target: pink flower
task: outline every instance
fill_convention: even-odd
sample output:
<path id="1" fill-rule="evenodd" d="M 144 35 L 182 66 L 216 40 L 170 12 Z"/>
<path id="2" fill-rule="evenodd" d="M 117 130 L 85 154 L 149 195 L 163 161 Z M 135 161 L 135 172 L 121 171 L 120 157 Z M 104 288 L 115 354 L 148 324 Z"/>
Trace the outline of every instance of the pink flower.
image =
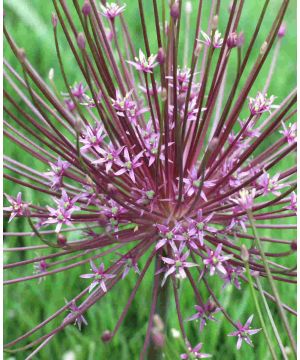
<path id="1" fill-rule="evenodd" d="M 274 102 L 275 98 L 273 95 L 269 98 L 267 98 L 267 95 L 260 92 L 258 92 L 255 98 L 249 98 L 249 108 L 252 115 L 257 115 L 261 114 L 265 112 L 270 112 L 271 107 L 273 107 L 272 104 Z"/>
<path id="2" fill-rule="evenodd" d="M 111 199 L 107 201 L 106 205 L 101 207 L 101 213 L 107 217 L 108 221 L 107 227 L 106 230 L 109 231 L 113 230 L 116 232 L 118 229 L 119 224 L 121 220 L 121 216 L 127 212 L 127 210 L 116 202 Z"/>
<path id="3" fill-rule="evenodd" d="M 25 211 L 27 207 L 28 209 L 29 204 L 22 202 L 22 194 L 20 191 L 15 199 L 9 195 L 5 194 L 5 196 L 11 205 L 12 206 L 7 207 L 3 207 L 3 210 L 11 212 L 10 218 L 9 218 L 8 222 L 10 222 L 17 216 L 21 216 L 25 215 Z"/>
<path id="4" fill-rule="evenodd" d="M 69 306 L 70 315 L 69 313 L 64 320 L 64 322 L 65 322 L 71 319 L 74 319 L 74 325 L 77 325 L 79 330 L 81 331 L 82 325 L 83 323 L 86 327 L 88 324 L 88 323 L 84 317 L 81 313 L 81 311 L 79 307 L 77 307 L 75 301 L 73 300 Z"/>
<path id="5" fill-rule="evenodd" d="M 260 187 L 261 185 L 263 193 L 261 194 L 265 195 L 269 193 L 271 193 L 277 196 L 280 196 L 281 194 L 278 190 L 283 188 L 287 186 L 288 185 L 282 184 L 278 184 L 278 181 L 280 174 L 277 174 L 275 175 L 271 178 L 269 174 L 265 172 L 264 173 L 264 174 L 260 176 L 257 182 Z"/>
<path id="6" fill-rule="evenodd" d="M 184 255 L 182 252 L 185 246 L 186 245 L 182 241 L 178 250 L 174 243 L 171 244 L 173 251 L 174 251 L 173 258 L 162 257 L 163 262 L 168 265 L 168 269 L 165 273 L 161 286 L 163 286 L 168 276 L 169 276 L 175 272 L 176 272 L 181 279 L 185 279 L 186 278 L 186 274 L 184 270 L 184 268 L 188 268 L 198 266 L 200 265 L 194 263 L 188 262 L 186 261 L 190 253 L 189 249 Z"/>
<path id="7" fill-rule="evenodd" d="M 227 261 L 227 260 L 232 258 L 232 255 L 227 255 L 225 256 L 221 255 L 222 248 L 222 244 L 218 244 L 215 251 L 211 250 L 212 249 L 207 249 L 208 257 L 202 261 L 205 265 L 210 267 L 210 276 L 214 275 L 216 270 L 222 275 L 226 275 L 226 270 L 223 264 L 223 262 Z"/>
<path id="8" fill-rule="evenodd" d="M 212 356 L 210 354 L 206 354 L 202 353 L 199 352 L 202 347 L 202 343 L 198 343 L 193 349 L 189 344 L 188 348 L 188 352 L 180 355 L 181 359 L 186 360 L 193 358 L 191 359 L 197 359 L 208 358 Z"/>
<path id="9" fill-rule="evenodd" d="M 241 289 L 240 283 L 238 279 L 238 278 L 244 271 L 245 270 L 241 267 L 234 267 L 232 266 L 228 263 L 224 263 L 224 266 L 226 270 L 226 274 L 221 274 L 220 276 L 224 282 L 223 287 L 224 288 L 229 284 L 233 284 L 237 289 Z"/>
<path id="10" fill-rule="evenodd" d="M 196 313 L 187 319 L 187 321 L 200 320 L 199 332 L 200 331 L 201 332 L 206 324 L 208 320 L 215 321 L 217 321 L 216 320 L 213 315 L 221 310 L 218 308 L 214 302 L 210 300 L 207 300 L 209 301 L 201 306 L 199 305 L 195 305 Z"/>
<path id="11" fill-rule="evenodd" d="M 57 190 L 61 188 L 63 184 L 63 177 L 65 173 L 65 172 L 71 165 L 70 163 L 66 161 L 62 161 L 60 157 L 58 157 L 58 159 L 56 163 L 49 163 L 51 167 L 52 171 L 50 171 L 43 174 L 48 177 L 52 180 L 52 183 L 51 188 Z"/>
<path id="12" fill-rule="evenodd" d="M 34 263 L 34 273 L 37 274 L 42 274 L 47 272 L 48 265 L 45 260 L 42 260 L 37 263 Z M 38 283 L 41 283 L 45 278 L 45 276 L 38 278 Z"/>
<path id="13" fill-rule="evenodd" d="M 216 233 L 217 231 L 218 230 L 208 225 L 211 221 L 214 215 L 214 213 L 209 214 L 207 217 L 203 217 L 202 213 L 202 209 L 198 210 L 196 219 L 188 219 L 190 228 L 192 227 L 194 230 L 195 237 L 196 237 L 202 247 L 204 244 L 204 240 L 203 242 L 204 236 L 204 232 Z"/>
<path id="14" fill-rule="evenodd" d="M 106 173 L 108 173 L 119 158 L 120 155 L 124 148 L 124 146 L 121 147 L 117 149 L 116 150 L 112 144 L 109 144 L 107 150 L 100 148 L 99 147 L 98 151 L 102 156 L 101 158 L 94 161 L 92 162 L 95 164 L 105 164 L 105 169 Z"/>
<path id="15" fill-rule="evenodd" d="M 172 229 L 168 226 L 160 224 L 156 224 L 156 226 L 159 231 L 160 239 L 157 243 L 155 249 L 157 250 L 167 244 L 171 244 L 175 241 L 185 241 L 185 238 L 182 233 L 181 235 L 182 229 L 183 231 L 182 227 L 178 222 Z"/>
<path id="16" fill-rule="evenodd" d="M 240 192 L 239 190 L 239 197 L 235 199 L 230 199 L 234 202 L 240 206 L 242 210 L 247 210 L 245 211 L 252 209 L 254 203 L 254 199 L 256 194 L 256 189 L 254 188 L 252 188 L 250 192 L 249 190 L 243 188 Z"/>
<path id="17" fill-rule="evenodd" d="M 71 89 L 71 91 L 72 95 L 80 101 L 83 99 L 85 93 L 86 87 L 80 82 L 79 84 L 75 84 Z"/>
<path id="18" fill-rule="evenodd" d="M 183 181 L 186 185 L 186 189 L 185 189 L 187 196 L 191 196 L 198 193 L 199 190 L 201 186 L 202 181 L 201 177 L 198 177 L 197 171 L 196 167 L 193 167 L 192 170 L 188 170 L 188 173 L 189 177 L 187 178 L 183 178 Z M 206 195 L 205 194 L 203 190 L 203 188 L 208 188 L 214 186 L 214 181 L 204 181 L 202 187 L 200 195 L 203 200 L 207 201 Z"/>
<path id="19" fill-rule="evenodd" d="M 125 10 L 126 6 L 125 4 L 121 6 L 115 3 L 106 3 L 106 6 L 100 4 L 102 12 L 100 13 L 104 16 L 109 19 L 113 21 L 115 18 L 116 17 L 120 15 Z"/>
<path id="20" fill-rule="evenodd" d="M 143 156 L 144 151 L 141 151 L 139 154 L 132 158 L 129 154 L 128 150 L 126 147 L 124 150 L 124 155 L 125 161 L 123 161 L 119 159 L 116 160 L 116 164 L 122 168 L 115 172 L 115 176 L 120 176 L 126 173 L 128 174 L 133 183 L 137 182 L 136 181 L 135 178 L 134 169 L 135 169 L 141 166 L 142 164 L 143 163 L 138 160 Z"/>
<path id="21" fill-rule="evenodd" d="M 47 206 L 49 213 L 49 218 L 43 222 L 43 225 L 48 224 L 57 224 L 55 232 L 59 233 L 63 224 L 67 225 L 72 226 L 71 216 L 74 211 L 80 210 L 80 207 L 74 205 L 80 197 L 84 195 L 77 195 L 71 200 L 64 189 L 62 192 L 62 197 L 59 199 L 54 199 L 57 205 L 57 209 L 52 208 Z"/>
<path id="22" fill-rule="evenodd" d="M 151 54 L 147 59 L 141 49 L 139 51 L 139 57 L 135 57 L 135 62 L 131 61 L 128 61 L 126 62 L 133 66 L 139 71 L 141 71 L 145 73 L 152 73 L 154 67 L 158 65 L 158 64 L 156 61 L 155 63 L 157 55 L 153 55 Z"/>
<path id="23" fill-rule="evenodd" d="M 96 126 L 92 127 L 93 126 L 87 126 L 82 139 L 79 141 L 85 145 L 81 147 L 81 152 L 84 153 L 93 148 L 98 151 L 100 146 L 103 142 L 105 137 L 104 129 L 102 125 L 100 123 L 96 123 Z"/>
<path id="24" fill-rule="evenodd" d="M 250 327 L 253 317 L 253 315 L 251 315 L 248 319 L 244 326 L 239 321 L 236 325 L 237 327 L 237 331 L 235 331 L 228 335 L 229 336 L 238 336 L 237 347 L 238 351 L 241 347 L 243 339 L 248 345 L 253 346 L 250 336 L 255 334 L 259 332 L 262 329 L 252 329 L 251 331 Z"/>
<path id="25" fill-rule="evenodd" d="M 90 262 L 92 274 L 84 274 L 80 276 L 81 278 L 90 279 L 94 279 L 89 288 L 89 292 L 91 292 L 97 285 L 101 285 L 100 286 L 103 291 L 103 292 L 107 292 L 107 288 L 105 284 L 105 280 L 113 278 L 117 275 L 109 274 L 105 273 L 104 269 L 104 265 L 102 262 L 98 269 L 92 260 Z"/>
<path id="26" fill-rule="evenodd" d="M 124 265 L 124 270 L 122 275 L 122 279 L 124 279 L 127 275 L 131 269 L 133 269 L 135 273 L 139 274 L 140 276 L 140 271 L 136 260 L 134 257 L 129 254 L 124 255 L 120 254 L 121 258 L 119 261 L 119 263 Z"/>
<path id="27" fill-rule="evenodd" d="M 296 142 L 297 140 L 296 130 L 297 128 L 297 123 L 287 125 L 289 126 L 287 127 L 284 122 L 282 122 L 282 124 L 283 130 L 280 130 L 279 133 L 281 133 L 286 139 L 288 143 L 288 144 L 292 144 Z"/>
<path id="28" fill-rule="evenodd" d="M 286 209 L 291 210 L 297 212 L 297 196 L 295 192 L 293 191 L 290 196 L 290 205 L 287 206 Z"/>
<path id="29" fill-rule="evenodd" d="M 210 37 L 208 34 L 201 30 L 201 35 L 203 36 L 204 40 L 201 40 L 197 39 L 197 41 L 206 45 L 207 46 L 212 46 L 215 48 L 221 48 L 223 44 L 223 40 L 224 41 L 221 34 L 218 30 L 215 30 L 214 35 L 212 31 Z"/>

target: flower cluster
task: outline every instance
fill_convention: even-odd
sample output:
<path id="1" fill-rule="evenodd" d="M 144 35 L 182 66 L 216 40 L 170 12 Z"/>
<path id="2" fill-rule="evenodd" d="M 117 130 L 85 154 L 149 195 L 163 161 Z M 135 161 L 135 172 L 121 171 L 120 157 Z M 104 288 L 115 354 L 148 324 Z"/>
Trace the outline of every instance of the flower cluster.
<path id="1" fill-rule="evenodd" d="M 6 29 L 5 34 L 12 50 L 21 64 L 24 80 L 10 64 L 6 63 L 9 92 L 5 92 L 6 112 L 10 120 L 5 125 L 8 139 L 42 163 L 43 172 L 33 169 L 31 164 L 22 164 L 20 159 L 7 159 L 7 178 L 42 195 L 40 202 L 25 198 L 20 191 L 16 197 L 6 195 L 9 206 L 4 208 L 8 221 L 24 217 L 32 229 L 30 237 L 43 242 L 42 255 L 6 265 L 5 269 L 35 264 L 35 274 L 4 280 L 7 285 L 35 279 L 48 279 L 50 275 L 82 265 L 82 274 L 78 280 L 83 291 L 64 305 L 45 322 L 5 346 L 12 347 L 32 335 L 44 325 L 69 311 L 60 324 L 28 345 L 46 344 L 54 334 L 71 324 L 88 326 L 85 317 L 90 307 L 129 277 L 137 277 L 136 286 L 114 330 L 103 334 L 104 341 L 111 340 L 125 317 L 135 295 L 145 276 L 152 277 L 153 291 L 151 311 L 143 350 L 162 337 L 163 326 L 156 334 L 153 324 L 158 296 L 172 288 L 181 332 L 186 348 L 180 359 L 199 359 L 211 356 L 200 352 L 202 344 L 191 347 L 185 328 L 192 321 L 200 321 L 199 331 L 210 321 L 223 317 L 236 329 L 228 336 L 238 336 L 237 349 L 243 341 L 252 346 L 251 336 L 261 329 L 250 329 L 252 315 L 243 326 L 222 304 L 222 287 L 234 285 L 237 292 L 247 288 L 249 280 L 246 275 L 259 277 L 263 285 L 270 272 L 274 282 L 295 283 L 296 275 L 293 265 L 287 266 L 280 261 L 295 250 L 294 242 L 286 239 L 280 240 L 271 232 L 279 228 L 288 231 L 295 227 L 286 220 L 296 216 L 295 167 L 293 162 L 296 145 L 296 125 L 294 121 L 295 89 L 282 99 L 266 95 L 279 52 L 274 53 L 266 86 L 262 89 L 256 89 L 256 79 L 274 43 L 282 40 L 278 33 L 286 8 L 284 1 L 264 46 L 263 53 L 255 54 L 253 44 L 261 25 L 260 20 L 248 46 L 244 42 L 243 33 L 238 31 L 242 8 L 236 1 L 230 8 L 229 24 L 220 31 L 216 30 L 219 7 L 211 9 L 207 32 L 201 29 L 202 1 L 198 6 L 198 20 L 192 49 L 185 48 L 185 54 L 191 53 L 191 68 L 182 62 L 178 52 L 179 42 L 177 31 L 182 10 L 177 1 L 172 3 L 167 24 L 163 24 L 154 2 L 157 42 L 151 53 L 143 4 L 139 2 L 142 35 L 145 43 L 145 51 L 134 48 L 126 22 L 126 5 L 111 3 L 99 6 L 92 0 L 86 0 L 82 8 L 64 3 L 61 9 L 56 6 L 52 21 L 58 62 L 62 75 L 61 83 L 51 71 L 51 83 L 55 91 L 46 84 L 33 68 L 24 50 L 20 49 Z M 72 85 L 66 74 L 67 60 L 57 39 L 61 25 L 78 69 L 78 82 Z M 183 283 L 191 284 L 196 313 L 185 321 L 178 293 Z M 266 297 L 293 315 L 296 311 L 279 301 L 276 294 L 265 291 Z M 227 69 L 236 68 L 236 50 L 240 61 L 235 78 L 226 81 Z M 29 255 L 36 248 L 26 245 L 27 232 L 23 232 L 25 244 L 23 250 Z M 247 66 L 250 55 L 257 58 L 253 71 Z M 14 91 L 24 103 L 23 109 L 10 93 Z M 261 229 L 269 229 L 272 235 L 265 237 Z M 243 247 L 248 249 L 247 259 L 241 254 Z M 74 22 L 71 13 L 80 18 L 81 22 Z M 106 26 L 113 32 L 113 38 L 108 35 Z M 23 95 L 24 89 L 29 91 L 30 97 Z M 85 273 L 89 263 L 92 273 Z M 264 252 L 267 243 L 274 245 Z M 157 264 L 151 274 L 151 263 Z M 76 28 L 78 23 L 86 24 L 81 28 Z M 65 259 L 55 261 L 62 254 Z"/>

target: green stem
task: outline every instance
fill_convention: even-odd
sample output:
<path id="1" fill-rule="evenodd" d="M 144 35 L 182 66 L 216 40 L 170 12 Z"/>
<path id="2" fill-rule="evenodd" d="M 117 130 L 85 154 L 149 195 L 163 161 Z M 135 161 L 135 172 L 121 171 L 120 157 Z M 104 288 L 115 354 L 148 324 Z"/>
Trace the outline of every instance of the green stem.
<path id="1" fill-rule="evenodd" d="M 155 314 L 159 315 L 165 327 L 166 325 L 167 319 L 167 315 L 169 303 L 169 281 L 167 280 L 163 287 L 160 289 L 157 301 Z M 162 360 L 163 358 L 163 347 L 159 347 L 155 345 L 155 343 L 151 340 L 148 353 L 147 359 L 150 360 Z"/>
<path id="2" fill-rule="evenodd" d="M 251 294 L 255 304 L 256 309 L 265 337 L 273 359 L 277 360 L 277 357 L 274 349 L 272 345 L 272 342 L 267 331 L 265 323 L 260 307 L 256 294 L 253 284 L 252 276 L 251 275 L 248 261 L 245 262 L 246 274 L 248 278 L 251 291 Z"/>
<path id="3" fill-rule="evenodd" d="M 283 323 L 286 330 L 295 356 L 297 352 L 296 348 L 296 344 L 290 328 L 288 322 L 286 315 L 282 306 L 279 294 L 276 285 L 274 281 L 265 255 L 263 249 L 262 244 L 257 231 L 252 213 L 249 209 L 247 212 L 251 227 L 252 227 L 253 232 L 256 242 L 257 246 L 259 250 L 260 254 L 266 273 L 268 279 L 278 308 L 279 314 L 280 317 Z"/>
<path id="4" fill-rule="evenodd" d="M 269 307 L 265 297 L 263 291 L 262 287 L 258 278 L 256 278 L 256 282 L 258 290 L 262 299 L 268 316 L 271 324 L 277 341 L 282 353 L 284 360 L 288 360 L 288 358 L 284 347 L 281 340 L 278 330 L 274 321 Z"/>

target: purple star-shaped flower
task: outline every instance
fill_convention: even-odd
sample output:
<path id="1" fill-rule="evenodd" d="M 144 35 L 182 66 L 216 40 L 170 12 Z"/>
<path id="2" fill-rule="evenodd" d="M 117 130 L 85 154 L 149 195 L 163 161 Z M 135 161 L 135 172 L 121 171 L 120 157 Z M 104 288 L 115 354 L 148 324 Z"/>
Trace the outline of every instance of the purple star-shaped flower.
<path id="1" fill-rule="evenodd" d="M 28 206 L 28 204 L 25 204 L 22 200 L 22 194 L 20 191 L 15 199 L 9 195 L 5 194 L 5 195 L 11 206 L 7 207 L 3 207 L 3 210 L 6 211 L 10 211 L 11 213 L 10 217 L 8 222 L 11 222 L 16 216 L 20 216 L 24 215 L 24 211 Z"/>
<path id="2" fill-rule="evenodd" d="M 180 355 L 181 359 L 186 360 L 191 358 L 192 355 L 192 359 L 197 359 L 208 358 L 212 356 L 210 354 L 206 354 L 202 353 L 199 352 L 202 347 L 203 344 L 201 342 L 194 347 L 192 348 L 189 344 L 188 348 L 188 352 Z"/>
<path id="3" fill-rule="evenodd" d="M 237 343 L 237 347 L 238 351 L 241 347 L 243 339 L 248 345 L 253 346 L 250 336 L 255 334 L 259 332 L 262 329 L 250 329 L 250 326 L 253 319 L 253 315 L 251 315 L 246 322 L 245 325 L 243 325 L 239 322 L 236 324 L 237 328 L 237 330 L 229 334 L 228 336 L 237 336 L 238 338 Z"/>
<path id="4" fill-rule="evenodd" d="M 178 250 L 174 243 L 170 243 L 174 251 L 173 258 L 162 257 L 163 262 L 168 265 L 168 269 L 165 273 L 162 283 L 162 287 L 163 286 L 168 276 L 169 276 L 175 272 L 177 272 L 180 278 L 182 279 L 186 278 L 186 274 L 184 268 L 188 268 L 198 266 L 200 265 L 194 263 L 188 262 L 186 261 L 190 253 L 189 249 L 184 255 L 183 253 L 183 249 L 185 245 L 182 241 L 181 243 Z"/>
<path id="5" fill-rule="evenodd" d="M 80 308 L 78 307 L 77 306 L 74 300 L 73 300 L 69 306 L 70 315 L 69 313 L 64 320 L 65 323 L 67 321 L 75 316 L 74 326 L 75 325 L 77 325 L 79 330 L 81 331 L 82 325 L 83 323 L 86 327 L 88 324 L 88 323 L 84 317 L 80 312 Z"/>
<path id="6" fill-rule="evenodd" d="M 208 256 L 207 258 L 203 260 L 204 264 L 210 267 L 210 276 L 214 275 L 216 270 L 222 275 L 226 275 L 226 270 L 223 264 L 226 261 L 232 257 L 232 255 L 227 255 L 225 256 L 221 255 L 222 248 L 222 244 L 220 242 L 216 248 L 216 250 L 214 251 L 210 249 L 207 250 Z"/>
<path id="7" fill-rule="evenodd" d="M 206 231 L 212 233 L 216 233 L 217 229 L 212 227 L 208 225 L 211 221 L 214 215 L 214 213 L 209 214 L 207 217 L 203 217 L 202 213 L 203 214 L 201 209 L 199 210 L 198 210 L 196 219 L 188 219 L 190 224 L 190 227 L 193 227 L 195 232 L 195 236 L 198 240 L 201 246 L 205 245 L 203 240 L 204 238 L 204 232 Z"/>
<path id="8" fill-rule="evenodd" d="M 125 4 L 121 6 L 115 3 L 106 3 L 106 6 L 105 6 L 101 4 L 101 10 L 102 10 L 101 14 L 107 18 L 112 21 L 118 16 L 125 10 L 126 6 Z"/>
<path id="9" fill-rule="evenodd" d="M 127 173 L 134 184 L 136 182 L 135 178 L 134 169 L 135 169 L 141 166 L 142 164 L 143 163 L 138 160 L 143 156 L 144 151 L 141 152 L 134 157 L 133 158 L 129 155 L 129 151 L 126 147 L 124 150 L 124 155 L 125 161 L 122 161 L 119 159 L 116 160 L 116 164 L 120 166 L 122 168 L 115 172 L 115 176 L 119 176 L 125 174 L 123 173 Z"/>
<path id="10" fill-rule="evenodd" d="M 114 278 L 116 275 L 105 273 L 104 265 L 103 263 L 98 267 L 96 266 L 92 260 L 90 262 L 92 274 L 84 274 L 80 276 L 81 278 L 90 279 L 94 279 L 89 288 L 89 292 L 91 292 L 97 285 L 101 285 L 100 286 L 103 291 L 103 292 L 107 292 L 107 288 L 105 282 L 108 279 Z"/>
<path id="11" fill-rule="evenodd" d="M 128 61 L 126 62 L 133 66 L 139 71 L 146 73 L 151 73 L 153 72 L 153 68 L 159 64 L 156 62 L 157 55 L 152 55 L 152 54 L 147 58 L 140 48 L 139 53 L 139 57 L 135 57 L 135 61 Z"/>
<path id="12" fill-rule="evenodd" d="M 191 321 L 199 319 L 200 320 L 200 324 L 199 328 L 200 332 L 202 331 L 208 320 L 215 321 L 217 321 L 214 317 L 213 315 L 221 310 L 218 308 L 214 302 L 210 300 L 207 300 L 209 301 L 201 306 L 199 305 L 195 305 L 196 313 L 187 319 L 187 321 Z"/>

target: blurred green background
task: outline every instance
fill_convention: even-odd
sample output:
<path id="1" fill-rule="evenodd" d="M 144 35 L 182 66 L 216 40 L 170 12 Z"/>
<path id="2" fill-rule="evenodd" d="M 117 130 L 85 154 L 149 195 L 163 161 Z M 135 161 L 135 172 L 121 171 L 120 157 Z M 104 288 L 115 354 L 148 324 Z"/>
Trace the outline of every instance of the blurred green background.
<path id="1" fill-rule="evenodd" d="M 136 276 L 131 274 L 100 302 L 95 305 L 86 315 L 89 324 L 81 333 L 72 325 L 54 338 L 35 358 L 42 360 L 46 359 L 81 360 L 116 359 L 125 360 L 138 359 L 147 325 L 152 287 L 151 283 L 153 270 L 152 268 L 141 287 L 125 320 L 116 337 L 108 344 L 103 344 L 100 337 L 104 330 L 113 328 L 128 298 L 136 280 Z M 50 315 L 60 306 L 64 305 L 64 298 L 70 299 L 85 287 L 86 283 L 79 279 L 79 275 L 88 270 L 88 266 L 49 277 L 40 284 L 35 280 L 5 287 L 5 309 L 4 336 L 6 342 L 22 334 Z M 65 91 L 63 82 L 60 76 L 54 45 L 51 22 L 52 0 L 4 0 L 5 23 L 19 46 L 25 48 L 29 59 L 43 78 L 47 79 L 50 67 L 55 69 L 55 82 L 59 91 Z M 262 333 L 253 337 L 254 349 L 244 344 L 239 352 L 236 351 L 236 339 L 227 337 L 228 333 L 234 330 L 218 313 L 218 323 L 209 323 L 203 332 L 199 335 L 198 324 L 190 323 L 186 328 L 192 344 L 204 342 L 203 351 L 214 355 L 214 359 L 255 359 L 266 360 L 271 358 L 266 347 L 265 339 Z M 277 96 L 277 104 L 296 86 L 296 0 L 292 0 L 286 13 L 287 35 L 283 40 L 275 74 L 272 80 L 269 93 Z M 220 282 L 216 279 L 210 279 L 213 287 L 221 302 L 233 318 L 245 322 L 249 315 L 255 312 L 249 290 L 246 284 L 241 292 L 230 286 L 223 291 Z M 165 359 L 169 360 L 178 359 L 184 348 L 181 339 L 172 338 L 170 328 L 179 329 L 174 304 L 172 300 L 169 307 L 167 340 L 165 350 Z M 245 33 L 246 45 L 248 44 L 263 4 L 261 0 L 246 1 L 238 30 Z M 128 23 L 135 47 L 144 49 L 137 1 L 127 0 L 127 7 L 124 16 Z M 274 19 L 274 15 L 281 1 L 272 0 L 246 71 L 246 75 L 253 63 Z M 46 167 L 5 138 L 4 152 L 9 156 L 27 164 L 40 171 L 47 171 Z M 60 36 L 68 77 L 71 83 L 81 80 L 80 73 L 74 64 L 74 60 L 67 47 L 64 38 Z M 190 287 L 184 284 L 179 292 L 184 318 L 193 314 L 194 299 Z M 151 0 L 145 2 L 151 49 L 157 51 Z M 283 301 L 295 307 L 296 293 L 294 285 L 279 284 Z M 250 94 L 254 96 L 258 90 L 262 90 L 270 62 L 272 54 L 264 66 Z M 289 239 L 295 238 L 295 231 L 262 230 L 261 235 Z M 22 191 L 26 200 L 36 204 L 44 204 L 48 202 L 40 195 L 25 187 Z M 37 239 L 10 237 L 4 243 L 5 247 L 27 244 L 37 244 Z M 227 19 L 229 1 L 221 1 L 220 31 L 224 33 Z M 21 218 L 4 227 L 6 231 L 23 231 L 29 228 Z M 33 270 L 31 265 L 10 271 L 7 277 L 12 278 L 31 274 Z M 20 71 L 20 68 L 5 41 L 4 53 L 7 60 Z M 191 29 L 189 35 L 191 44 L 194 34 L 197 0 L 191 2 L 194 10 L 191 16 Z M 25 259 L 25 255 L 5 253 L 4 259 L 6 263 Z M 271 306 L 273 313 L 284 343 L 288 344 L 281 324 L 278 319 L 275 307 Z M 5 181 L 5 192 L 15 195 L 21 188 Z M 202 28 L 206 30 L 210 0 L 206 2 Z M 5 354 L 5 359 L 22 359 L 26 357 L 23 352 L 12 355 Z M 235 72 L 235 58 L 229 68 L 228 85 Z M 295 158 L 291 155 L 284 165 L 286 168 L 295 162 Z M 294 257 L 288 257 L 283 263 L 294 263 Z M 260 327 L 256 315 L 252 326 Z M 291 325 L 295 329 L 295 318 L 289 317 Z M 274 141 L 274 137 L 270 137 L 266 146 Z M 42 255 L 41 251 L 27 256 Z M 182 36 L 180 54 L 185 39 Z M 65 1 L 72 8 L 72 1 Z M 204 286 L 200 289 L 205 294 Z M 116 26 L 120 29 L 118 19 Z M 183 16 L 182 28 L 185 21 Z"/>

